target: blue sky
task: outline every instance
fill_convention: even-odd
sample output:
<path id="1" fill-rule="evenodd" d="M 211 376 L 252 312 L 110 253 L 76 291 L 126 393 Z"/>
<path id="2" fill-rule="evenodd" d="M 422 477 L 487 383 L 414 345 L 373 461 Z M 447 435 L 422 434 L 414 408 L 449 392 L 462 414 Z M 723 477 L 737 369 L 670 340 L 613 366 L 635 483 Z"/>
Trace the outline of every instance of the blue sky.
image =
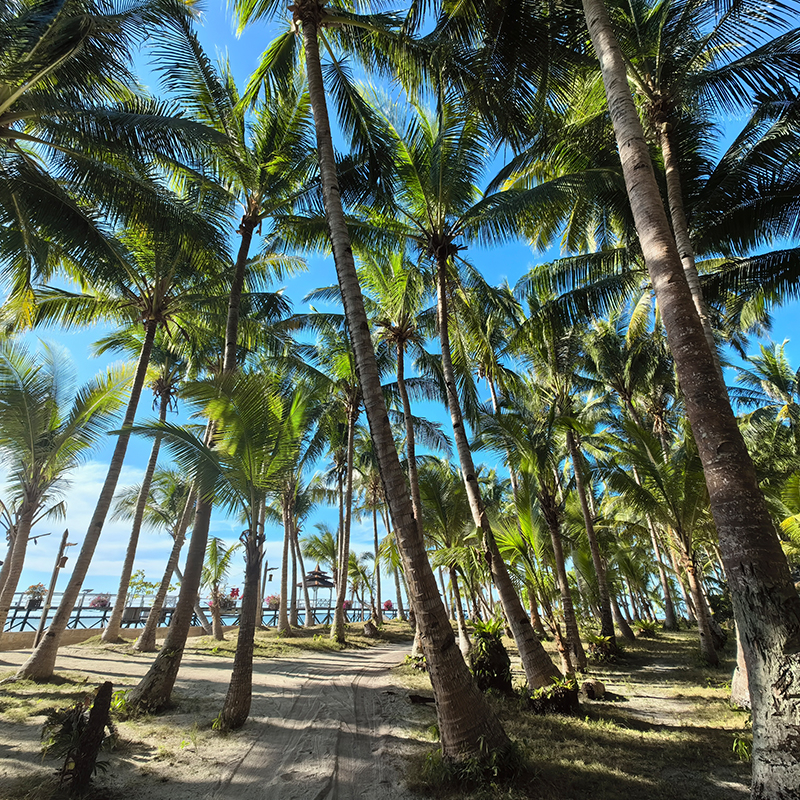
<path id="1" fill-rule="evenodd" d="M 227 55 L 241 87 L 255 67 L 261 54 L 278 31 L 279 25 L 258 23 L 238 38 L 234 35 L 234 25 L 222 0 L 207 0 L 199 33 L 202 43 L 212 57 Z M 81 542 L 102 482 L 113 442 L 109 442 L 91 462 L 75 473 L 67 499 L 69 509 L 67 523 L 71 533 L 70 540 Z M 492 250 L 472 249 L 469 256 L 493 285 L 505 281 L 512 284 L 533 265 L 558 255 L 550 252 L 549 258 L 535 256 L 524 244 L 517 243 Z M 114 591 L 129 530 L 128 523 L 108 522 L 84 587 L 96 591 Z M 90 344 L 104 332 L 98 329 L 71 333 L 44 331 L 36 333 L 41 338 L 57 341 L 71 352 L 81 380 L 85 380 L 113 358 L 90 359 Z M 336 282 L 332 263 L 329 259 L 311 257 L 308 272 L 287 281 L 285 288 L 297 311 L 308 310 L 301 300 L 311 289 Z M 62 524 L 40 530 L 53 530 L 53 534 L 32 547 L 20 585 L 22 589 L 31 583 L 48 580 Z M 166 535 L 148 532 L 142 538 L 135 568 L 144 569 L 149 580 L 159 579 L 169 548 L 169 541 Z M 130 447 L 126 466 L 119 485 L 123 486 L 138 482 L 149 450 L 149 443 L 133 440 Z M 772 337 L 775 341 L 796 337 L 798 304 L 775 310 Z M 359 552 L 372 549 L 371 521 L 365 519 L 363 523 L 355 523 L 352 548 Z M 215 517 L 212 534 L 232 539 L 239 534 L 240 523 Z M 273 528 L 268 534 L 267 558 L 271 566 L 279 564 L 281 531 Z M 800 366 L 800 340 L 799 336 L 786 348 L 792 363 Z M 139 419 L 150 416 L 150 399 L 145 393 L 139 407 Z M 322 510 L 318 517 L 335 525 L 335 512 Z M 442 409 L 439 419 L 449 433 L 449 419 Z M 241 577 L 234 571 L 229 585 L 238 585 Z M 66 582 L 66 570 L 62 572 L 59 588 Z M 735 130 L 736 121 L 728 121 L 728 130 Z M 143 81 L 153 80 L 144 69 Z"/>

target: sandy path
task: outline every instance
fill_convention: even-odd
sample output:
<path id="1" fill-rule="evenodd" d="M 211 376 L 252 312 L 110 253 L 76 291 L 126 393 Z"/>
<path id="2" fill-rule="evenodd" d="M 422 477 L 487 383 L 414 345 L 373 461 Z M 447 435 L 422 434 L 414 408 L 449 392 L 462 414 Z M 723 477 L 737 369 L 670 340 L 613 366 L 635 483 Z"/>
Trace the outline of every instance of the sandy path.
<path id="1" fill-rule="evenodd" d="M 414 796 L 400 784 L 400 755 L 408 744 L 407 724 L 414 715 L 403 689 L 397 686 L 388 669 L 401 661 L 409 648 L 393 645 L 339 653 L 304 653 L 302 658 L 278 658 L 255 661 L 252 714 L 242 732 L 222 738 L 205 731 L 195 746 L 176 748 L 168 733 L 131 726 L 122 733 L 135 744 L 113 759 L 113 769 L 97 782 L 122 795 L 153 800 L 200 798 L 211 800 L 411 800 Z M 206 723 L 217 714 L 227 689 L 231 659 L 186 654 L 175 690 L 181 702 L 177 714 L 154 718 L 159 722 L 174 717 L 173 740 L 178 741 L 191 724 L 192 714 Z M 144 656 L 72 647 L 60 651 L 57 670 L 88 673 L 91 685 L 107 678 L 118 684 L 144 674 L 151 660 Z M 13 754 L 16 769 L 7 761 L 0 770 L 0 790 L 39 761 L 32 726 L 37 732 L 42 720 L 34 717 L 27 723 L 0 726 L 0 747 Z M 0 671 L 23 662 L 28 655 L 26 651 L 0 652 Z"/>

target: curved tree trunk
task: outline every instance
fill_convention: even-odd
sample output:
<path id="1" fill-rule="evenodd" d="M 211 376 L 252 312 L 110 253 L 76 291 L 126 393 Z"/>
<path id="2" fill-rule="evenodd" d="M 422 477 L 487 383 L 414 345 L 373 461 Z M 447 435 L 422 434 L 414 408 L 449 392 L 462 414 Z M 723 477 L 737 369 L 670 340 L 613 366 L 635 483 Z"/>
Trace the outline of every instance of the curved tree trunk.
<path id="1" fill-rule="evenodd" d="M 290 513 L 289 522 L 289 543 L 291 566 L 291 586 L 290 597 L 289 620 L 290 627 L 295 628 L 299 628 L 298 615 L 298 583 L 297 579 L 298 565 L 296 550 L 296 538 L 293 519 Z"/>
<path id="2" fill-rule="evenodd" d="M 339 572 L 340 580 L 337 586 L 337 595 L 330 635 L 331 639 L 341 644 L 345 643 L 346 637 L 344 601 L 346 597 L 349 573 L 350 533 L 352 514 L 354 455 L 355 429 L 356 421 L 358 414 L 358 403 L 348 410 L 346 464 L 346 481 L 344 503 L 344 524 L 340 536 L 340 567 Z"/>
<path id="3" fill-rule="evenodd" d="M 643 253 L 655 293 L 703 466 L 722 556 L 750 678 L 754 732 L 752 794 L 754 800 L 790 800 L 800 784 L 800 750 L 797 746 L 800 711 L 796 698 L 800 693 L 800 601 L 756 478 L 755 472 L 697 315 L 654 176 L 647 143 L 628 87 L 624 61 L 602 0 L 582 0 L 591 39 L 600 62 L 628 194 Z"/>
<path id="4" fill-rule="evenodd" d="M 509 742 L 498 720 L 475 685 L 459 651 L 439 597 L 395 446 L 383 395 L 368 323 L 359 286 L 339 192 L 331 133 L 324 90 L 317 37 L 320 11 L 317 2 L 302 1 L 295 4 L 295 19 L 302 24 L 310 96 L 317 138 L 323 198 L 330 231 L 333 253 L 367 415 L 384 486 L 384 494 L 389 504 L 416 620 L 421 636 L 436 701 L 443 755 L 447 759 L 483 758 L 484 754 L 506 750 Z"/>
<path id="5" fill-rule="evenodd" d="M 697 612 L 697 621 L 701 655 L 704 660 L 711 666 L 718 666 L 719 658 L 715 647 L 709 619 L 706 610 L 702 592 L 691 555 L 683 551 L 682 556 L 684 569 Z"/>
<path id="6" fill-rule="evenodd" d="M 193 607 L 197 599 L 208 537 L 212 506 L 208 500 L 200 498 L 197 503 L 192 535 L 178 601 L 164 644 L 150 668 L 139 684 L 130 691 L 128 701 L 131 708 L 143 712 L 158 712 L 169 704 L 172 690 L 178 673 L 193 614 Z"/>
<path id="7" fill-rule="evenodd" d="M 449 567 L 450 579 L 453 595 L 453 603 L 456 613 L 459 638 L 459 647 L 465 659 L 467 658 L 472 647 L 470 639 L 466 629 L 466 624 L 461 595 L 459 589 L 457 574 L 455 567 Z"/>
<path id="8" fill-rule="evenodd" d="M 531 622 L 533 628 L 537 635 L 542 639 L 546 639 L 547 635 L 542 622 L 538 607 L 538 600 L 535 588 L 530 582 L 527 587 Z"/>
<path id="9" fill-rule="evenodd" d="M 159 454 L 162 439 L 161 435 L 156 435 L 154 440 L 137 501 L 131 532 L 122 569 L 118 590 L 106 628 L 103 633 L 101 639 L 105 643 L 119 641 L 122 618 L 127 596 L 130 579 L 133 569 L 138 542 L 151 485 Z M 161 395 L 159 407 L 159 422 L 165 423 L 169 403 L 169 394 L 165 392 Z"/>
<path id="10" fill-rule="evenodd" d="M 303 627 L 307 628 L 313 625 L 312 610 L 308 588 L 305 578 L 306 574 L 301 548 L 299 542 L 298 529 L 292 519 L 292 529 L 293 541 L 296 557 L 298 561 L 301 575 L 304 605 L 305 611 Z"/>
<path id="11" fill-rule="evenodd" d="M 252 699 L 252 672 L 255 631 L 258 613 L 258 596 L 263 537 L 250 533 L 244 541 L 246 555 L 245 578 L 237 643 L 231 679 L 220 716 L 220 727 L 224 730 L 238 729 L 244 724 L 248 716 Z"/>
<path id="12" fill-rule="evenodd" d="M 540 495 L 540 504 L 547 522 L 553 548 L 554 564 L 562 601 L 562 607 L 568 648 L 571 662 L 578 671 L 585 672 L 587 661 L 585 652 L 582 646 L 567 576 L 559 524 L 556 518 L 556 514 L 550 495 Z"/>
<path id="13" fill-rule="evenodd" d="M 685 212 L 678 160 L 674 145 L 674 133 L 667 128 L 658 131 L 658 138 L 664 163 L 668 202 L 675 241 L 695 308 L 698 314 L 706 341 L 717 371 L 720 382 L 724 385 L 724 378 L 706 304 L 703 297 L 695 261 L 695 256 L 689 233 Z"/>
<path id="14" fill-rule="evenodd" d="M 225 641 L 224 628 L 222 621 L 221 602 L 221 594 L 217 585 L 212 587 L 210 611 L 212 619 L 212 636 L 217 641 Z"/>
<path id="15" fill-rule="evenodd" d="M 32 525 L 37 510 L 35 502 L 26 502 L 19 512 L 13 544 L 8 559 L 9 564 L 5 579 L 0 596 L 0 640 L 2 638 L 9 611 L 18 587 L 19 581 L 23 568 Z"/>
<path id="16" fill-rule="evenodd" d="M 616 649 L 616 641 L 608 586 L 605 567 L 600 551 L 593 523 L 593 516 L 588 504 L 583 478 L 583 460 L 576 444 L 573 431 L 567 429 L 566 438 L 575 477 L 576 487 L 582 511 L 593 563 L 597 579 L 600 606 L 601 628 L 601 635 L 610 638 L 612 646 Z"/>
<path id="17" fill-rule="evenodd" d="M 377 625 L 383 623 L 383 611 L 382 607 L 380 567 L 378 530 L 377 521 L 377 507 L 372 510 L 373 520 L 374 552 L 375 557 L 374 561 L 375 579 L 375 600 L 374 604 L 375 608 L 374 613 Z"/>
<path id="18" fill-rule="evenodd" d="M 147 320 L 144 327 L 144 338 L 132 386 L 130 399 L 123 419 L 121 429 L 100 495 L 72 573 L 52 622 L 33 653 L 16 674 L 17 679 L 46 680 L 52 677 L 61 636 L 67 625 L 96 548 L 107 515 L 110 508 L 123 464 L 140 395 L 145 382 L 147 369 L 158 324 L 155 320 Z"/>
<path id="19" fill-rule="evenodd" d="M 143 630 L 134 644 L 133 649 L 142 652 L 154 652 L 156 648 L 156 634 L 159 623 L 161 612 L 172 578 L 178 566 L 179 556 L 185 540 L 185 536 L 191 517 L 191 512 L 195 502 L 195 496 L 192 490 L 186 503 L 182 517 L 175 535 L 172 549 L 165 570 Z"/>
<path id="20" fill-rule="evenodd" d="M 664 629 L 668 631 L 672 631 L 677 630 L 677 619 L 672 598 L 672 594 L 666 572 L 661 557 L 661 550 L 658 541 L 658 537 L 654 523 L 648 516 L 647 520 L 660 581 L 664 598 L 664 605 L 665 617 L 663 625 Z"/>
<path id="21" fill-rule="evenodd" d="M 631 642 L 635 641 L 636 637 L 629 624 L 622 612 L 619 606 L 615 593 L 613 591 L 610 595 L 610 600 L 612 607 L 612 611 L 614 615 L 616 623 L 619 628 L 622 635 L 627 641 Z"/>
<path id="22" fill-rule="evenodd" d="M 148 672 L 130 694 L 129 699 L 132 708 L 150 711 L 160 710 L 169 703 L 173 686 L 178 673 L 193 614 L 193 609 L 197 602 L 213 506 L 211 500 L 200 493 L 196 508 L 192 535 L 178 601 L 165 642 Z M 256 221 L 248 222 L 243 218 L 241 227 L 242 241 L 237 256 L 228 307 L 223 365 L 223 378 L 231 375 L 236 371 L 239 309 L 246 270 L 249 247 Z M 209 422 L 206 432 L 206 440 L 212 447 L 216 427 Z"/>
<path id="23" fill-rule="evenodd" d="M 278 620 L 278 633 L 282 636 L 289 637 L 293 635 L 288 616 L 289 590 L 289 553 L 291 538 L 291 528 L 289 502 L 284 498 L 283 507 L 283 513 L 284 533 L 281 572 L 281 579 L 280 600 Z"/>
<path id="24" fill-rule="evenodd" d="M 482 532 L 484 549 L 494 583 L 497 588 L 506 618 L 515 640 L 529 686 L 531 690 L 551 685 L 553 678 L 560 678 L 560 673 L 536 636 L 511 580 L 510 576 L 497 546 L 492 529 L 482 501 L 477 475 L 467 438 L 460 406 L 450 350 L 446 274 L 447 260 L 440 257 L 437 272 L 438 321 L 443 373 L 446 388 L 448 405 L 463 479 L 474 523 Z"/>

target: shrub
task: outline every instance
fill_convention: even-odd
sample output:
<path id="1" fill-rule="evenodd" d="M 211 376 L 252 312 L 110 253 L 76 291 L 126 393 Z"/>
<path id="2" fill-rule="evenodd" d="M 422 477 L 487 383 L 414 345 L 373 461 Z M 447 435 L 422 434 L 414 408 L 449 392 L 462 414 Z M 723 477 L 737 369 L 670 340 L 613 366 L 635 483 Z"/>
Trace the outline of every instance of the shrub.
<path id="1" fill-rule="evenodd" d="M 586 636 L 588 647 L 588 656 L 591 661 L 595 663 L 616 663 L 619 652 L 619 648 L 615 646 L 610 636 L 588 633 Z"/>
<path id="2" fill-rule="evenodd" d="M 94 597 L 89 604 L 89 607 L 95 609 L 106 609 L 111 607 L 111 598 L 109 594 L 99 594 Z"/>
<path id="3" fill-rule="evenodd" d="M 383 605 L 383 609 L 386 611 L 390 611 L 393 609 L 393 605 L 392 600 L 388 599 L 384 601 Z"/>
<path id="4" fill-rule="evenodd" d="M 502 620 L 496 618 L 483 622 L 476 622 L 474 627 L 475 639 L 474 646 L 470 653 L 470 666 L 479 688 L 483 691 L 493 689 L 506 694 L 513 694 L 511 666 L 510 659 L 505 647 L 502 642 L 504 627 Z"/>
<path id="5" fill-rule="evenodd" d="M 534 713 L 539 714 L 558 713 L 570 715 L 574 714 L 579 710 L 578 693 L 578 685 L 573 675 L 568 675 L 563 678 L 553 680 L 553 685 L 535 690 L 530 697 L 529 706 Z"/>
<path id="6" fill-rule="evenodd" d="M 656 638 L 657 631 L 660 626 L 658 622 L 646 620 L 637 620 L 634 624 L 637 634 L 640 638 Z"/>

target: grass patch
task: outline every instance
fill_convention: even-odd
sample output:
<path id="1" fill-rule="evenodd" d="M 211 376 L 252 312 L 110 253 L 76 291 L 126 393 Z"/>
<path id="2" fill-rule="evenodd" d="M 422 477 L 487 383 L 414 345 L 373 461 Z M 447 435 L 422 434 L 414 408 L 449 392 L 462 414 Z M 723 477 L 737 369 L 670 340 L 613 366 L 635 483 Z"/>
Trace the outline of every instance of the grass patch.
<path id="1" fill-rule="evenodd" d="M 469 791 L 447 781 L 448 771 L 424 741 L 426 720 L 420 719 L 418 732 L 419 746 L 407 769 L 409 788 L 421 794 L 446 800 L 489 798 L 555 800 L 660 800 L 746 800 L 750 766 L 744 756 L 749 735 L 749 714 L 732 710 L 729 705 L 729 678 L 734 665 L 732 654 L 727 654 L 720 669 L 711 669 L 699 663 L 696 631 L 687 631 L 630 643 L 618 663 L 592 667 L 588 675 L 599 678 L 612 694 L 608 701 L 582 703 L 578 716 L 534 716 L 519 699 L 486 696 L 516 746 L 519 759 L 517 770 L 503 780 L 495 779 L 490 772 Z M 405 665 L 394 671 L 413 692 L 431 687 L 427 675 Z M 505 641 L 511 654 L 517 655 L 512 642 Z"/>

